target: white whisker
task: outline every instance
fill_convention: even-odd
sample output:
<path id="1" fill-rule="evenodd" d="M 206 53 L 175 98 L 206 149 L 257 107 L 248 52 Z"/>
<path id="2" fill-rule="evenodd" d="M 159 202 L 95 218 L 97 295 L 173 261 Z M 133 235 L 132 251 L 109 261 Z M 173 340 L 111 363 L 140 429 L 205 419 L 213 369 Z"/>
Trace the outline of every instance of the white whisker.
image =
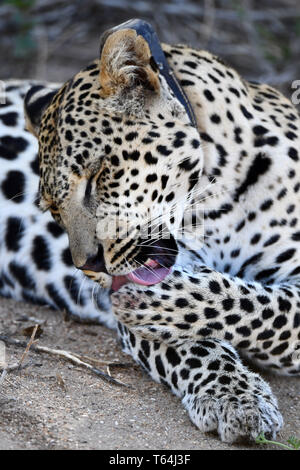
<path id="1" fill-rule="evenodd" d="M 81 291 L 86 280 L 86 278 L 83 278 L 81 282 L 77 297 L 77 300 L 76 305 L 77 303 L 77 306 L 80 301 Z"/>

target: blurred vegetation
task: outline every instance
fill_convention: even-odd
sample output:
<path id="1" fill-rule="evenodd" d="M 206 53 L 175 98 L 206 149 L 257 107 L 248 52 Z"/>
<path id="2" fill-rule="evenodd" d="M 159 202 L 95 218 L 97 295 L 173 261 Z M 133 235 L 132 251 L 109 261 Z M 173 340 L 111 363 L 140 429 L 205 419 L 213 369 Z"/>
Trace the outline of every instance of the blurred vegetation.
<path id="1" fill-rule="evenodd" d="M 59 81 L 64 81 L 97 56 L 99 44 L 99 36 L 105 29 L 134 17 L 139 17 L 151 22 L 155 27 L 162 41 L 173 43 L 186 43 L 198 48 L 205 48 L 222 57 L 249 79 L 268 82 L 290 95 L 292 81 L 300 78 L 300 0 L 171 0 L 167 1 L 155 0 L 16 0 L 2 0 L 0 7 L 0 54 L 5 58 L 1 70 L 1 78 L 14 77 L 19 78 L 26 77 Z"/>
<path id="2" fill-rule="evenodd" d="M 35 21 L 31 14 L 31 9 L 36 5 L 36 0 L 4 0 L 3 3 L 12 7 L 13 7 L 12 14 L 12 21 L 15 25 L 15 28 L 12 47 L 13 47 L 12 51 L 15 58 L 22 58 L 29 57 L 35 50 L 37 46 L 33 36 L 33 33 L 35 25 Z"/>

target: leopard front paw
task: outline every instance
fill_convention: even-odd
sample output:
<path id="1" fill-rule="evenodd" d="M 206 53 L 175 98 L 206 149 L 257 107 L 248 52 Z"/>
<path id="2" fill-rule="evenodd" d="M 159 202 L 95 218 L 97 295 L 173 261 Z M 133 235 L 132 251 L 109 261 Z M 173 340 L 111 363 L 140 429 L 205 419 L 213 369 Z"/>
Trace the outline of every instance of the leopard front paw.
<path id="1" fill-rule="evenodd" d="M 283 424 L 283 419 L 278 409 L 276 399 L 272 396 L 266 397 L 247 392 L 238 396 L 232 393 L 226 393 L 218 397 L 207 394 L 198 397 L 187 395 L 183 398 L 183 403 L 189 413 L 191 420 L 201 431 L 205 432 L 216 431 L 223 442 L 233 443 L 239 439 L 244 437 L 255 440 L 261 432 L 267 437 L 273 439 L 276 437 L 276 433 L 280 430 Z"/>

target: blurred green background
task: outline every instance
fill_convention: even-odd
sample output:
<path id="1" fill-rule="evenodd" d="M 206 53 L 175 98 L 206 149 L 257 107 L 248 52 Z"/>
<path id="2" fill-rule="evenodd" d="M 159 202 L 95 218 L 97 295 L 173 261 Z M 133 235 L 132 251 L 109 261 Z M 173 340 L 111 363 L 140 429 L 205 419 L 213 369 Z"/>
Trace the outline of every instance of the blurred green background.
<path id="1" fill-rule="evenodd" d="M 300 0 L 172 0 L 168 1 L 118 0 L 1 0 L 0 5 L 0 48 L 2 60 L 0 79 L 9 78 L 32 78 L 62 82 L 69 78 L 98 55 L 99 35 L 106 29 L 133 17 L 139 17 L 150 21 L 155 27 L 162 41 L 173 43 L 186 43 L 199 48 L 207 49 L 223 58 L 247 78 L 267 82 L 281 89 L 290 98 L 293 91 L 291 87 L 294 80 L 300 80 Z"/>

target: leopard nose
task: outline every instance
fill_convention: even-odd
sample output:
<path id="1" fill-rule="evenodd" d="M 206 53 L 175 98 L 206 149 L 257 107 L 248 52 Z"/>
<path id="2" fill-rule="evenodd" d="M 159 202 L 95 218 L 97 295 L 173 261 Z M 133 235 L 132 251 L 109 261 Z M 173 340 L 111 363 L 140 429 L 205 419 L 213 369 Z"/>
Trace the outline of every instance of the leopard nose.
<path id="1" fill-rule="evenodd" d="M 104 248 L 100 245 L 99 245 L 97 254 L 92 255 L 88 256 L 86 262 L 81 266 L 78 268 L 84 271 L 101 272 L 108 274 L 105 264 L 103 249 Z"/>

